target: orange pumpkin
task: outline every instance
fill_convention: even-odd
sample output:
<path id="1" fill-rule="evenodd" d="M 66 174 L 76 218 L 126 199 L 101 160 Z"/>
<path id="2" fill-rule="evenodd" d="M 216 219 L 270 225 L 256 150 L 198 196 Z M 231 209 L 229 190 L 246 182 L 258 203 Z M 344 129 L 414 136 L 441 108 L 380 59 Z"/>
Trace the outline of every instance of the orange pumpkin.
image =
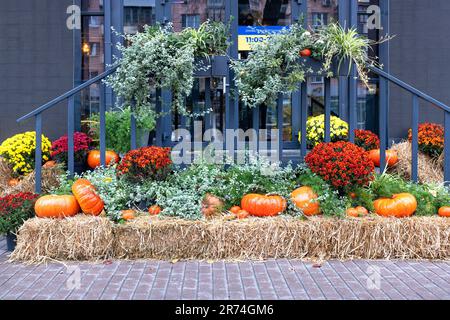
<path id="1" fill-rule="evenodd" d="M 249 212 L 248 212 L 245 210 L 240 210 L 235 214 L 238 219 L 243 219 L 248 218 L 249 214 L 250 216 Z"/>
<path id="2" fill-rule="evenodd" d="M 284 211 L 286 207 L 286 201 L 283 197 L 276 195 L 247 194 L 242 198 L 241 203 L 241 208 L 246 211 L 250 214 L 256 216 L 264 217 L 265 216 L 275 216 Z"/>
<path id="3" fill-rule="evenodd" d="M 413 215 L 417 208 L 417 202 L 416 198 L 412 195 L 408 193 L 402 193 L 400 194 L 395 194 L 390 198 L 381 198 L 374 201 L 374 205 L 375 211 L 378 215 L 386 217 L 397 217 L 399 218 L 404 217 L 408 217 Z"/>
<path id="4" fill-rule="evenodd" d="M 101 198 L 97 194 L 95 188 L 87 179 L 78 179 L 72 186 L 72 191 L 82 210 L 86 214 L 98 216 L 101 213 L 104 207 L 104 203 Z"/>
<path id="5" fill-rule="evenodd" d="M 386 162 L 389 167 L 395 166 L 398 162 L 398 155 L 396 151 L 394 150 L 386 150 Z M 374 149 L 376 150 L 371 150 L 369 153 L 369 157 L 374 164 L 375 166 L 379 167 L 380 165 L 380 150 L 378 149 Z"/>
<path id="6" fill-rule="evenodd" d="M 303 213 L 307 216 L 311 216 L 320 214 L 320 209 L 319 202 L 315 201 L 318 197 L 311 187 L 304 186 L 294 190 L 291 194 L 291 198 L 297 207 L 302 210 Z"/>
<path id="7" fill-rule="evenodd" d="M 359 217 L 359 214 L 357 210 L 355 209 L 357 208 L 348 208 L 346 211 L 347 216 L 354 217 Z"/>
<path id="8" fill-rule="evenodd" d="M 74 216 L 80 212 L 80 208 L 78 203 L 74 196 L 70 195 L 47 195 L 41 197 L 36 201 L 35 206 L 35 212 L 37 217 L 44 218 L 60 218 Z"/>
<path id="9" fill-rule="evenodd" d="M 128 220 L 126 221 L 135 219 L 135 214 L 134 210 L 128 209 L 126 210 L 122 210 L 121 213 L 122 219 L 126 220 Z"/>
<path id="10" fill-rule="evenodd" d="M 157 215 L 161 212 L 161 208 L 157 205 L 153 205 L 148 208 L 148 211 L 151 216 L 152 215 Z"/>
<path id="11" fill-rule="evenodd" d="M 89 167 L 93 169 L 100 166 L 101 164 L 101 157 L 100 150 L 91 150 L 88 155 L 87 162 Z M 119 157 L 117 153 L 113 151 L 106 151 L 105 164 L 106 162 L 106 165 L 110 165 L 113 160 L 115 164 L 119 162 Z"/>
<path id="12" fill-rule="evenodd" d="M 441 207 L 438 212 L 438 215 L 442 217 L 450 217 L 450 206 L 443 206 L 445 207 Z"/>
<path id="13" fill-rule="evenodd" d="M 235 206 L 231 207 L 229 211 L 233 213 L 233 214 L 237 214 L 240 210 L 241 212 L 241 208 L 238 206 Z"/>
<path id="14" fill-rule="evenodd" d="M 8 186 L 13 187 L 17 186 L 20 182 L 20 180 L 15 178 L 11 179 L 8 182 Z"/>
<path id="15" fill-rule="evenodd" d="M 45 163 L 43 166 L 43 168 L 52 168 L 56 166 L 56 162 L 52 160 L 50 160 L 46 162 Z"/>
<path id="16" fill-rule="evenodd" d="M 359 206 L 355 208 L 348 208 L 346 212 L 348 216 L 355 217 L 359 217 L 368 215 L 368 213 L 369 213 L 367 209 L 361 206 Z"/>

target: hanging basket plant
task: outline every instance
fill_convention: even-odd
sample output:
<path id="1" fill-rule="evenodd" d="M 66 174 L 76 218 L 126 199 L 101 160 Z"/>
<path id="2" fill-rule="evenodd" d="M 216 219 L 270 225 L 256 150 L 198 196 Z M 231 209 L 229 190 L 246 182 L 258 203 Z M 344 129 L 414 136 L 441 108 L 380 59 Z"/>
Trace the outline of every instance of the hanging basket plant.
<path id="1" fill-rule="evenodd" d="M 162 26 L 146 26 L 143 32 L 132 35 L 124 35 L 123 37 L 128 46 L 118 44 L 118 48 L 121 53 L 122 57 L 115 62 L 120 65 L 116 72 L 105 80 L 106 84 L 112 88 L 121 102 L 121 108 L 134 103 L 137 109 L 151 106 L 150 91 L 158 89 L 172 90 L 172 108 L 184 115 L 192 115 L 186 110 L 184 102 L 185 97 L 190 95 L 194 84 L 194 73 L 198 70 L 204 70 L 210 66 L 205 66 L 204 60 L 217 55 L 225 55 L 229 44 L 229 26 L 220 22 L 206 21 L 198 29 L 188 28 L 178 33 L 173 31 L 172 25 Z"/>
<path id="2" fill-rule="evenodd" d="M 279 94 L 289 94 L 298 89 L 299 83 L 304 82 L 307 76 L 313 75 L 319 75 L 327 77 L 332 77 L 336 75 L 350 75 L 352 64 L 354 64 L 360 79 L 367 85 L 369 80 L 367 65 L 373 65 L 381 67 L 369 54 L 372 45 L 389 40 L 389 36 L 377 42 L 372 41 L 358 34 L 356 29 L 345 29 L 337 23 L 328 24 L 314 32 L 306 30 L 299 22 L 284 29 L 278 33 L 272 33 L 266 41 L 254 45 L 251 52 L 246 60 L 237 60 L 232 62 L 232 67 L 235 72 L 235 80 L 242 101 L 249 107 L 254 107 L 264 104 L 269 105 L 274 104 Z"/>

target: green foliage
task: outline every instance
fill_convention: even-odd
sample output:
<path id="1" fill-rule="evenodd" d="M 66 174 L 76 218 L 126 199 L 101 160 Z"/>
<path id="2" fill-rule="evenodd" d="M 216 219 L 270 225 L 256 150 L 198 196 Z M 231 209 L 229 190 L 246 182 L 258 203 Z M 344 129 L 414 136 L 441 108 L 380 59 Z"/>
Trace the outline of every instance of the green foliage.
<path id="1" fill-rule="evenodd" d="M 194 81 L 193 74 L 196 67 L 195 62 L 195 56 L 207 56 L 211 54 L 224 54 L 228 45 L 226 34 L 227 27 L 216 22 L 207 21 L 197 30 L 189 28 L 180 33 L 173 32 L 172 25 L 145 27 L 144 32 L 131 35 L 125 35 L 124 37 L 129 46 L 117 45 L 123 56 L 117 61 L 120 65 L 115 73 L 106 79 L 106 83 L 113 88 L 118 97 L 122 99 L 124 107 L 130 105 L 134 99 L 137 109 L 151 106 L 150 91 L 157 89 L 172 89 L 173 99 L 172 108 L 185 115 L 189 115 L 184 104 L 184 98 L 190 95 Z"/>
<path id="2" fill-rule="evenodd" d="M 109 111 L 105 113 L 106 148 L 113 150 L 119 153 L 125 153 L 131 149 L 130 144 L 131 137 L 130 124 L 130 119 L 132 114 L 130 106 L 125 108 L 117 110 Z M 151 131 L 155 128 L 156 122 L 156 113 L 152 108 L 142 107 L 134 112 L 136 119 L 136 125 L 139 132 Z M 90 128 L 90 134 L 95 142 L 99 142 L 100 126 L 100 119 L 99 114 L 92 114 L 87 122 Z"/>
<path id="3" fill-rule="evenodd" d="M 328 183 L 324 181 L 321 177 L 311 172 L 309 168 L 303 167 L 302 171 L 298 177 L 297 181 L 300 186 L 307 186 L 311 187 L 318 196 L 318 200 L 323 214 L 327 216 L 340 216 L 342 217 L 345 213 L 346 206 L 346 202 L 345 198 L 341 197 L 337 191 L 332 189 Z"/>
<path id="4" fill-rule="evenodd" d="M 395 175 L 384 173 L 384 174 L 376 176 L 375 180 L 370 183 L 370 188 L 374 194 L 375 198 L 382 197 L 392 197 L 393 194 L 402 193 L 410 193 L 415 196 L 418 204 L 416 215 L 424 216 L 429 215 L 436 215 L 441 206 L 450 204 L 450 192 L 444 187 L 425 184 L 419 184 L 403 180 L 401 177 Z"/>

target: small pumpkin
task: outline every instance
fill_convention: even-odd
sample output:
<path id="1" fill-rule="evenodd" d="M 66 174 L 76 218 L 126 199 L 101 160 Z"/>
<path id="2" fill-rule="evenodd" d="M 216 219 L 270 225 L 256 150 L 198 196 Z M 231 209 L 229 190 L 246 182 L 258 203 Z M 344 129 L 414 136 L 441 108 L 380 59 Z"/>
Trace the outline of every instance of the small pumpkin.
<path id="1" fill-rule="evenodd" d="M 235 214 L 238 219 L 243 219 L 248 218 L 250 214 L 245 210 L 240 210 Z"/>
<path id="2" fill-rule="evenodd" d="M 42 218 L 61 218 L 73 216 L 80 212 L 80 207 L 75 197 L 71 195 L 48 195 L 40 197 L 36 202 L 35 205 L 35 212 L 37 217 Z"/>
<path id="3" fill-rule="evenodd" d="M 89 167 L 93 169 L 100 166 L 101 164 L 101 155 L 100 150 L 91 150 L 88 155 L 87 162 Z M 119 162 L 119 157 L 117 153 L 113 151 L 109 150 L 105 152 L 105 161 L 106 165 L 110 165 L 113 160 L 115 164 Z"/>
<path id="4" fill-rule="evenodd" d="M 121 211 L 121 215 L 122 219 L 123 219 L 127 221 L 135 219 L 135 211 L 131 209 L 126 209 L 128 210 L 123 210 Z"/>
<path id="5" fill-rule="evenodd" d="M 17 186 L 20 182 L 20 180 L 16 178 L 13 178 L 8 181 L 8 185 L 9 187 L 13 187 Z"/>
<path id="6" fill-rule="evenodd" d="M 386 150 L 386 162 L 389 167 L 395 166 L 398 162 L 398 155 L 396 151 L 394 150 Z M 380 150 L 378 149 L 374 149 L 369 152 L 369 157 L 376 167 L 380 167 Z"/>
<path id="7" fill-rule="evenodd" d="M 347 216 L 354 217 L 359 217 L 359 214 L 357 210 L 355 209 L 357 208 L 348 208 L 346 211 Z"/>
<path id="8" fill-rule="evenodd" d="M 395 194 L 390 198 L 381 198 L 374 201 L 374 205 L 375 211 L 378 215 L 386 217 L 397 217 L 399 218 L 404 217 L 408 217 L 413 215 L 417 208 L 417 201 L 415 197 L 411 194 L 407 193 L 401 193 L 399 194 Z"/>
<path id="9" fill-rule="evenodd" d="M 52 168 L 56 166 L 56 162 L 54 160 L 50 160 L 46 162 L 45 162 L 43 166 L 43 168 Z"/>
<path id="10" fill-rule="evenodd" d="M 104 207 L 104 203 L 101 198 L 97 194 L 95 188 L 91 183 L 91 182 L 86 179 L 78 179 L 72 186 L 72 192 L 79 204 L 82 210 L 86 214 L 98 216 L 101 213 Z"/>
<path id="11" fill-rule="evenodd" d="M 318 195 L 314 192 L 312 188 L 308 186 L 303 186 L 291 192 L 291 198 L 295 205 L 307 216 L 312 216 L 320 214 L 321 212 L 319 203 L 317 201 Z"/>
<path id="12" fill-rule="evenodd" d="M 450 217 L 450 206 L 443 206 L 445 207 L 441 207 L 438 212 L 438 215 L 442 217 Z"/>
<path id="13" fill-rule="evenodd" d="M 238 206 L 232 206 L 229 211 L 234 214 L 237 214 L 240 210 L 241 212 L 241 208 Z"/>
<path id="14" fill-rule="evenodd" d="M 161 208 L 157 205 L 153 205 L 148 208 L 148 211 L 151 216 L 152 215 L 157 215 L 161 212 Z"/>
<path id="15" fill-rule="evenodd" d="M 247 194 L 242 198 L 241 203 L 241 208 L 246 211 L 251 215 L 262 217 L 269 216 L 275 216 L 283 212 L 286 208 L 286 200 L 282 197 L 278 195 L 271 195 L 251 194 Z"/>
<path id="16" fill-rule="evenodd" d="M 356 209 L 360 217 L 361 216 L 365 216 L 369 214 L 369 212 L 365 207 L 361 206 L 358 206 L 354 209 Z"/>
<path id="17" fill-rule="evenodd" d="M 219 198 L 215 196 L 210 194 L 206 194 L 202 202 L 202 207 L 201 211 L 202 213 L 205 217 L 209 218 L 218 214 L 222 211 L 223 207 L 223 201 Z"/>
<path id="18" fill-rule="evenodd" d="M 312 51 L 309 49 L 307 48 L 302 50 L 299 53 L 299 55 L 302 57 L 310 57 L 312 55 Z"/>

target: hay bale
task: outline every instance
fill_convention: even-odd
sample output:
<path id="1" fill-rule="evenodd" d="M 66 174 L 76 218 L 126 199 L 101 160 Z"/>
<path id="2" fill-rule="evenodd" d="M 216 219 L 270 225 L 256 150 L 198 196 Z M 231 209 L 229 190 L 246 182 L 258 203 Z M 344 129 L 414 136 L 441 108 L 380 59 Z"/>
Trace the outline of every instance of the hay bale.
<path id="1" fill-rule="evenodd" d="M 111 258 L 122 259 L 153 259 L 172 260 L 176 259 L 237 260 L 259 260 L 273 258 L 308 259 L 316 260 L 333 259 L 417 259 L 446 260 L 450 258 L 450 219 L 435 217 L 416 217 L 404 219 L 373 217 L 344 219 L 316 217 L 305 220 L 287 217 L 261 218 L 227 221 L 220 219 L 208 221 L 192 221 L 177 219 L 160 219 L 156 217 L 143 216 L 124 224 L 114 225 L 106 218 L 79 216 L 63 220 L 41 219 L 31 219 L 19 230 L 18 245 L 12 256 L 13 260 L 40 262 L 50 259 L 63 260 L 94 260 Z"/>
<path id="2" fill-rule="evenodd" d="M 13 187 L 8 186 L 8 182 L 12 177 L 12 173 L 8 165 L 6 167 L 9 172 L 9 177 L 5 170 L 5 161 L 0 161 L 0 178 L 1 182 L 0 187 L 0 196 L 4 196 L 20 192 L 35 192 L 35 171 L 32 172 L 24 177 L 20 180 L 19 184 Z M 59 182 L 58 177 L 65 172 L 62 165 L 58 164 L 57 166 L 46 168 L 42 168 L 42 193 L 48 193 L 51 189 L 59 186 Z"/>
<path id="3" fill-rule="evenodd" d="M 344 220 L 319 217 L 306 220 L 281 217 L 272 218 L 225 221 L 220 220 L 210 221 L 188 221 L 172 219 L 163 220 L 142 218 L 125 225 L 117 226 L 115 232 L 114 257 L 127 259 L 150 258 L 167 260 L 178 259 L 245 259 L 258 260 L 272 258 L 315 259 L 448 259 L 450 255 L 450 221 L 442 218 L 418 217 L 407 219 L 390 219 L 375 217 L 363 219 L 348 219 Z"/>
<path id="4" fill-rule="evenodd" d="M 23 261 L 33 263 L 39 263 L 54 260 L 64 261 L 69 260 L 87 260 L 92 261 L 110 258 L 112 254 L 113 234 L 113 225 L 108 218 L 79 215 L 75 217 L 63 219 L 49 219 L 33 218 L 25 222 L 18 232 L 17 245 L 15 250 L 10 257 L 11 261 Z"/>
<path id="5" fill-rule="evenodd" d="M 419 152 L 418 159 L 418 170 L 419 182 L 423 183 L 427 183 L 434 184 L 432 183 L 440 184 L 444 182 L 443 165 L 443 155 L 438 159 L 434 159 L 427 155 Z M 407 141 L 392 145 L 392 149 L 397 151 L 399 160 L 398 164 L 394 168 L 389 169 L 406 179 L 411 179 L 411 172 L 412 150 L 411 143 Z"/>

